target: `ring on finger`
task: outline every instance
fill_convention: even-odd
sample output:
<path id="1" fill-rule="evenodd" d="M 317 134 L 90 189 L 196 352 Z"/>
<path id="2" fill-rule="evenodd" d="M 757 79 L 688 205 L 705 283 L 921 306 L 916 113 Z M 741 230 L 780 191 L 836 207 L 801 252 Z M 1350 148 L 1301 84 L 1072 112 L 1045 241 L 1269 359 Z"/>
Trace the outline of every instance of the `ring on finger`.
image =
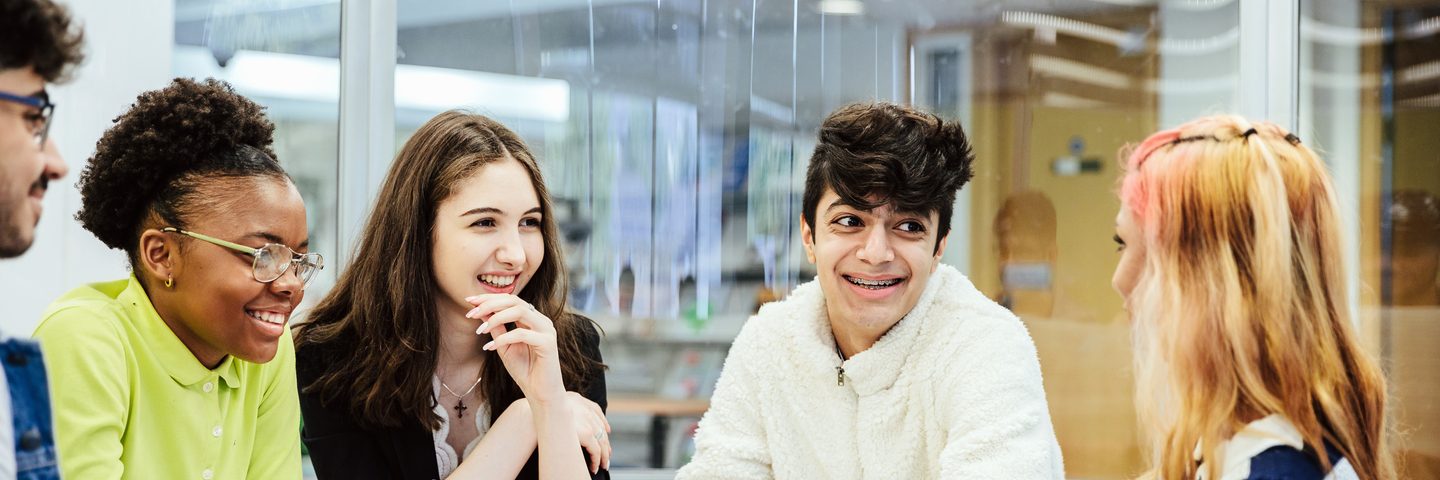
<path id="1" fill-rule="evenodd" d="M 597 443 L 601 442 L 605 435 L 603 432 L 597 432 L 593 436 Z"/>

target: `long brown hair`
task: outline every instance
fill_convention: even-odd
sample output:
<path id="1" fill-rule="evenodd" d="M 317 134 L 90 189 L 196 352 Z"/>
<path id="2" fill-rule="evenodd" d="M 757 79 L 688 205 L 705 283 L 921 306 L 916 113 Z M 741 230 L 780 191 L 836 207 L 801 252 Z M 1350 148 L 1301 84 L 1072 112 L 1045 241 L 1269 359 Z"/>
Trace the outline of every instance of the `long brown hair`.
<path id="1" fill-rule="evenodd" d="M 1211 479 L 1219 475 L 1221 445 L 1249 422 L 1280 413 L 1298 429 L 1306 446 L 1320 453 L 1333 446 L 1348 461 L 1362 480 L 1384 480 L 1396 477 L 1387 446 L 1385 380 L 1375 361 L 1362 350 L 1349 316 L 1336 194 L 1320 157 L 1277 125 L 1230 116 L 1213 116 L 1157 133 L 1141 143 L 1127 159 L 1120 193 L 1124 209 L 1141 230 L 1147 258 L 1131 300 L 1138 405 L 1153 439 L 1155 478 L 1190 479 L 1199 474 L 1192 454 L 1199 445 Z M 1325 454 L 1318 459 L 1327 470 L 1332 467 Z"/>
<path id="2" fill-rule="evenodd" d="M 313 383 L 300 387 L 328 402 L 338 402 L 366 427 L 394 427 L 417 421 L 433 431 L 442 421 L 434 412 L 432 377 L 437 366 L 440 329 L 436 302 L 439 288 L 431 270 L 433 251 L 431 239 L 438 205 L 452 194 L 455 185 L 489 164 L 509 157 L 526 168 L 541 205 L 544 258 L 533 278 L 518 295 L 555 322 L 561 366 L 567 390 L 581 390 L 589 379 L 585 375 L 602 367 L 581 352 L 583 317 L 568 313 L 566 275 L 552 204 L 536 160 L 518 136 L 492 118 L 450 110 L 431 119 L 406 142 L 389 171 L 347 270 L 340 275 L 338 282 L 294 334 L 297 349 L 322 348 L 329 363 Z M 490 379 L 481 389 L 494 421 L 507 404 L 524 396 L 493 350 L 484 353 L 482 377 Z"/>

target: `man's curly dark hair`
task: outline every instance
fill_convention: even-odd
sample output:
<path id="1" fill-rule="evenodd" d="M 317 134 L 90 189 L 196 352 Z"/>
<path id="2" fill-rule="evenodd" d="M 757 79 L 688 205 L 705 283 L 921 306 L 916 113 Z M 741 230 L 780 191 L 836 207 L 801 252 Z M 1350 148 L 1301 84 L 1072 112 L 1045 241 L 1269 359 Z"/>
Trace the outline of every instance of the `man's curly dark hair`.
<path id="1" fill-rule="evenodd" d="M 853 104 L 842 107 L 828 116 L 820 127 L 819 139 L 807 169 L 802 204 L 804 222 L 814 231 L 819 199 L 827 188 L 835 192 L 843 203 L 862 209 L 872 209 L 890 203 L 897 211 L 921 213 L 938 212 L 938 239 L 948 236 L 956 192 L 973 177 L 972 165 L 974 158 L 970 143 L 958 122 L 947 122 L 936 116 L 908 106 L 880 102 Z"/>
<path id="2" fill-rule="evenodd" d="M 68 76 L 70 67 L 80 64 L 84 57 L 82 50 L 83 32 L 73 22 L 67 9 L 48 0 L 0 0 L 0 70 L 30 67 L 47 82 L 64 81 Z"/>
<path id="3" fill-rule="evenodd" d="M 139 236 L 145 229 L 166 226 L 185 228 L 187 218 L 212 206 L 214 195 L 202 191 L 208 182 L 226 178 L 245 177 L 288 178 L 271 149 L 274 126 L 264 114 L 263 107 L 238 94 L 226 83 L 211 78 L 201 82 L 177 77 L 168 87 L 141 94 L 133 106 L 114 120 L 115 124 L 102 135 L 78 182 L 83 204 L 75 218 L 108 247 L 125 250 L 134 266 Z"/>

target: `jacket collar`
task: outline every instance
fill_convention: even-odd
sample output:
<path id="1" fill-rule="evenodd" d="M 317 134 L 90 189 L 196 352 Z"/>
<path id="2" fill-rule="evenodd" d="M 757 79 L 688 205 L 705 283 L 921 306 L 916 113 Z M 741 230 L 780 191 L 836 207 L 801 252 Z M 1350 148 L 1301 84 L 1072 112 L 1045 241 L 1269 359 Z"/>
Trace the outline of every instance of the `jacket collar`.
<path id="1" fill-rule="evenodd" d="M 860 395 L 869 395 L 892 387 L 905 369 L 914 367 L 907 364 L 930 321 L 932 308 L 937 301 L 937 292 L 950 288 L 950 284 L 964 276 L 952 267 L 941 264 L 930 278 L 916 306 L 870 348 L 842 362 L 836 351 L 834 336 L 826 312 L 823 293 L 817 281 L 808 282 L 796 288 L 788 300 L 770 308 L 762 309 L 761 316 L 779 315 L 800 317 L 801 321 L 791 323 L 800 327 L 791 329 L 793 352 L 792 364 L 813 366 L 805 373 L 823 375 L 834 380 L 837 374 L 834 367 L 843 367 L 846 385 Z"/>

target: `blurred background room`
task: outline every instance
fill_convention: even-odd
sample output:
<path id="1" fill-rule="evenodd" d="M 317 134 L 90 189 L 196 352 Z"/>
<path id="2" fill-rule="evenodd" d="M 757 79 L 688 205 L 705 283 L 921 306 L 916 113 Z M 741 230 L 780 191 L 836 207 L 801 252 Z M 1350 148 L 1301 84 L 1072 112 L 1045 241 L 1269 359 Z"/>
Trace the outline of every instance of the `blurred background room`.
<path id="1" fill-rule="evenodd" d="M 73 185 L 100 132 L 143 90 L 158 88 L 175 76 L 220 78 L 265 106 L 276 125 L 276 151 L 307 201 L 313 250 L 326 253 L 328 264 L 305 301 L 318 301 L 344 265 L 393 153 L 423 121 L 445 109 L 463 108 L 494 117 L 520 133 L 538 155 L 561 218 L 574 308 L 597 320 L 604 330 L 616 478 L 666 478 L 693 453 L 692 435 L 735 334 L 760 304 L 778 298 L 815 275 L 800 250 L 798 224 L 803 175 L 821 118 L 843 103 L 878 100 L 916 104 L 963 123 L 976 148 L 975 178 L 959 195 L 945 259 L 1025 321 L 1038 347 L 1053 420 L 1070 478 L 1130 479 L 1142 466 L 1131 378 L 1129 329 L 1119 296 L 1111 288 L 1118 152 L 1129 143 L 1202 114 L 1230 112 L 1276 121 L 1323 153 L 1343 202 L 1352 307 L 1366 344 L 1382 361 L 1390 381 L 1403 470 L 1413 478 L 1440 478 L 1440 137 L 1440 1 L 1398 0 L 193 0 L 63 0 L 85 24 L 90 55 L 74 82 L 56 88 L 57 120 L 51 132 L 73 170 L 48 196 L 35 248 L 23 258 L 0 262 L 6 334 L 29 335 L 46 304 L 74 285 L 125 275 L 123 254 L 107 250 L 72 219 L 80 201 Z"/>

